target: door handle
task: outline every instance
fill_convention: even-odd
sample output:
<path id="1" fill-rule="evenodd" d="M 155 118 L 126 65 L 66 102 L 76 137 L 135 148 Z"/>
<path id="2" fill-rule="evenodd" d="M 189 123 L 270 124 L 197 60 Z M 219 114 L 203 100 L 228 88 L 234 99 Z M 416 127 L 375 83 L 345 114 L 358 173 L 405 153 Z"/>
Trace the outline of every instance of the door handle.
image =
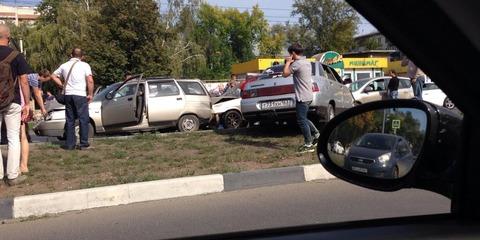
<path id="1" fill-rule="evenodd" d="M 183 100 L 183 98 L 178 98 L 175 100 L 179 101 Z"/>
<path id="2" fill-rule="evenodd" d="M 126 100 L 128 101 L 132 101 L 134 99 L 131 97 Z"/>

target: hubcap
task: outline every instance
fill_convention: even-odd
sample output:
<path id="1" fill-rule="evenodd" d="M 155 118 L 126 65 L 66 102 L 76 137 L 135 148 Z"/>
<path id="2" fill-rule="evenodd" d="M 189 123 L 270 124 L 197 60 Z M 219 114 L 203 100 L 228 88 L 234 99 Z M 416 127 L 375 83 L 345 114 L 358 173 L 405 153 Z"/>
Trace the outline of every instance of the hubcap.
<path id="1" fill-rule="evenodd" d="M 194 128 L 195 124 L 193 120 L 191 119 L 185 119 L 182 125 L 185 130 L 190 131 Z"/>
<path id="2" fill-rule="evenodd" d="M 227 126 L 230 126 L 235 128 L 239 127 L 240 123 L 240 119 L 239 119 L 238 115 L 234 114 L 229 114 L 226 119 L 227 120 L 226 122 Z"/>

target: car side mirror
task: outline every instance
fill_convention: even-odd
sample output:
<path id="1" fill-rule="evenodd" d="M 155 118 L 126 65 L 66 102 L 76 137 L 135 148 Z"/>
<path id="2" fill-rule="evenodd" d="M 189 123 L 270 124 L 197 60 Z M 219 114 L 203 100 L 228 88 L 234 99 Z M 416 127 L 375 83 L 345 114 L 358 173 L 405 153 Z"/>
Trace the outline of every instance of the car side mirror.
<path id="1" fill-rule="evenodd" d="M 364 93 L 368 93 L 373 91 L 373 88 L 370 86 L 366 86 L 363 91 Z"/>
<path id="2" fill-rule="evenodd" d="M 107 100 L 112 100 L 114 96 L 114 93 L 112 92 L 110 92 L 106 94 L 105 97 Z"/>
<path id="3" fill-rule="evenodd" d="M 318 157 L 324 168 L 336 177 L 357 185 L 381 191 L 394 191 L 403 188 L 415 187 L 432 191 L 451 197 L 452 192 L 448 181 L 453 173 L 454 163 L 459 154 L 457 150 L 459 146 L 460 132 L 462 117 L 453 112 L 426 102 L 414 100 L 388 100 L 362 104 L 345 111 L 329 121 L 321 134 L 318 147 Z M 411 159 L 397 157 L 395 153 L 397 149 L 396 144 L 399 139 L 406 142 L 412 153 Z M 336 146 L 343 146 L 343 150 Z"/>

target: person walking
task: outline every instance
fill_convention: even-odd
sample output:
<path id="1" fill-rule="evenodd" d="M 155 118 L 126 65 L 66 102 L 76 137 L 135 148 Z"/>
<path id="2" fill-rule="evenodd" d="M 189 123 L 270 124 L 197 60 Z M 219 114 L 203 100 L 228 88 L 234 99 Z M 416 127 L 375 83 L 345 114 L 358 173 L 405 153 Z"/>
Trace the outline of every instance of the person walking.
<path id="1" fill-rule="evenodd" d="M 6 176 L 5 182 L 10 186 L 22 183 L 26 180 L 26 176 L 20 174 L 20 155 L 21 151 L 20 138 L 20 124 L 27 118 L 30 111 L 30 101 L 29 103 L 30 90 L 28 86 L 27 73 L 29 73 L 30 69 L 23 55 L 8 46 L 10 39 L 10 30 L 8 26 L 0 23 L 0 115 L 0 125 L 5 121 L 6 132 L 8 144 L 8 156 L 6 168 L 6 173 L 4 171 L 3 158 L 0 152 L 0 180 Z M 23 107 L 21 105 L 21 93 L 26 102 Z"/>
<path id="2" fill-rule="evenodd" d="M 78 147 L 80 150 L 89 148 L 90 146 L 88 140 L 89 118 L 89 113 L 88 104 L 93 100 L 93 94 L 94 82 L 90 65 L 82 61 L 83 55 L 83 51 L 79 48 L 74 48 L 72 51 L 70 60 L 60 66 L 51 76 L 53 81 L 60 87 L 64 88 L 65 96 L 65 103 L 66 127 L 65 125 L 66 144 L 62 147 L 66 150 L 72 150 L 76 148 L 75 121 L 78 117 L 80 130 L 80 143 Z M 63 77 L 65 83 L 62 84 L 62 82 L 59 77 Z"/>
<path id="3" fill-rule="evenodd" d="M 389 99 L 398 99 L 398 94 L 399 80 L 397 76 L 397 74 L 395 70 L 390 70 L 390 74 L 391 78 L 389 81 L 387 88 L 388 88 L 388 95 Z"/>
<path id="4" fill-rule="evenodd" d="M 304 48 L 299 44 L 297 43 L 290 46 L 288 49 L 290 56 L 285 59 L 285 65 L 283 71 L 283 77 L 287 77 L 293 75 L 294 86 L 296 102 L 296 111 L 297 121 L 304 137 L 304 144 L 298 148 L 298 153 L 314 152 L 317 144 L 320 133 L 313 123 L 307 117 L 309 106 L 313 100 L 312 84 L 311 63 L 303 56 Z"/>

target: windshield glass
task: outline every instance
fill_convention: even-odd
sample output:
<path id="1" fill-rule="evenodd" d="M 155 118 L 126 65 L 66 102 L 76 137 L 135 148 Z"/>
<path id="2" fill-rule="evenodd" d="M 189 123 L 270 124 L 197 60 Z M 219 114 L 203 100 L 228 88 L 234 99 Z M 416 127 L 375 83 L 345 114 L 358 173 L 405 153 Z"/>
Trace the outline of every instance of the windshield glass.
<path id="1" fill-rule="evenodd" d="M 351 92 L 354 92 L 358 90 L 364 86 L 368 81 L 369 83 L 369 80 L 361 80 L 359 81 L 358 81 L 351 83 L 349 87 Z"/>
<path id="2" fill-rule="evenodd" d="M 120 83 L 115 83 L 107 86 L 107 87 L 103 89 L 95 95 L 93 101 L 101 101 L 105 99 L 105 95 L 109 92 L 116 89 L 122 83 L 118 82 Z"/>
<path id="3" fill-rule="evenodd" d="M 355 145 L 355 146 L 373 149 L 382 150 L 391 150 L 393 147 L 395 143 L 396 137 L 387 135 L 373 134 L 369 134 L 360 138 Z"/>
<path id="4" fill-rule="evenodd" d="M 399 157 L 385 153 L 395 144 L 395 137 L 382 134 L 363 136 L 367 133 L 409 134 L 407 146 L 415 157 L 420 156 L 422 136 L 427 135 L 433 116 L 419 123 L 419 114 L 408 115 L 397 108 L 365 115 L 345 125 L 345 137 L 332 142 L 321 142 L 322 129 L 363 107 L 376 106 L 370 102 L 394 99 L 421 99 L 454 111 L 459 111 L 446 93 L 457 93 L 455 100 L 462 96 L 456 91 L 428 91 L 437 76 L 448 77 L 447 70 L 470 71 L 473 61 L 455 56 L 466 51 L 452 51 L 449 41 L 465 34 L 449 34 L 443 41 L 421 38 L 430 28 L 416 29 L 416 24 L 435 22 L 442 23 L 452 20 L 461 7 L 432 18 L 423 1 L 403 1 L 420 7 L 405 13 L 398 7 L 364 18 L 345 0 L 159 0 L 125 1 L 7 0 L 0 5 L 19 3 L 18 7 L 1 7 L 4 19 L 25 58 L 25 72 L 31 68 L 47 76 L 60 74 L 61 79 L 68 79 L 68 95 L 89 96 L 87 86 L 92 75 L 95 86 L 106 86 L 93 97 L 94 104 L 85 104 L 85 97 L 66 97 L 73 100 L 66 106 L 57 107 L 55 99 L 57 81 L 45 82 L 42 88 L 48 112 L 43 116 L 41 102 L 34 110 L 34 119 L 20 136 L 31 135 L 31 148 L 8 148 L 8 139 L 3 139 L 1 148 L 5 167 L 4 184 L 0 184 L 0 218 L 19 218 L 0 226 L 0 239 L 174 239 L 193 236 L 294 226 L 444 213 L 450 212 L 450 199 L 431 192 L 415 189 L 387 193 L 356 186 L 324 168 L 317 148 L 331 151 L 341 165 L 359 174 L 372 173 L 394 175 L 396 165 L 402 175 L 408 172 L 403 163 L 393 164 Z M 349 163 L 347 157 L 352 151 L 383 155 L 384 169 L 372 169 L 364 162 Z M 432 67 L 422 44 L 431 43 L 445 68 Z M 392 1 L 371 1 L 368 7 L 388 7 Z M 384 34 L 381 30 L 397 31 L 402 26 L 413 31 Z M 129 79 L 127 83 L 108 99 L 104 97 Z M 383 26 L 369 24 L 376 18 L 387 21 Z M 450 1 L 439 1 L 433 12 Z M 383 80 L 397 75 L 401 82 Z M 19 24 L 9 24 L 17 14 Z M 360 94 L 370 80 L 372 87 Z M 463 84 L 466 91 L 474 91 L 472 86 Z M 366 4 L 362 1 L 348 0 L 353 4 Z M 85 49 L 68 49 L 79 44 Z M 35 84 L 35 73 L 28 80 Z M 381 14 L 397 17 L 388 20 Z M 432 132 L 444 129 L 432 126 Z M 476 45 L 464 40 L 465 46 Z M 68 60 L 67 55 L 78 56 Z"/>

